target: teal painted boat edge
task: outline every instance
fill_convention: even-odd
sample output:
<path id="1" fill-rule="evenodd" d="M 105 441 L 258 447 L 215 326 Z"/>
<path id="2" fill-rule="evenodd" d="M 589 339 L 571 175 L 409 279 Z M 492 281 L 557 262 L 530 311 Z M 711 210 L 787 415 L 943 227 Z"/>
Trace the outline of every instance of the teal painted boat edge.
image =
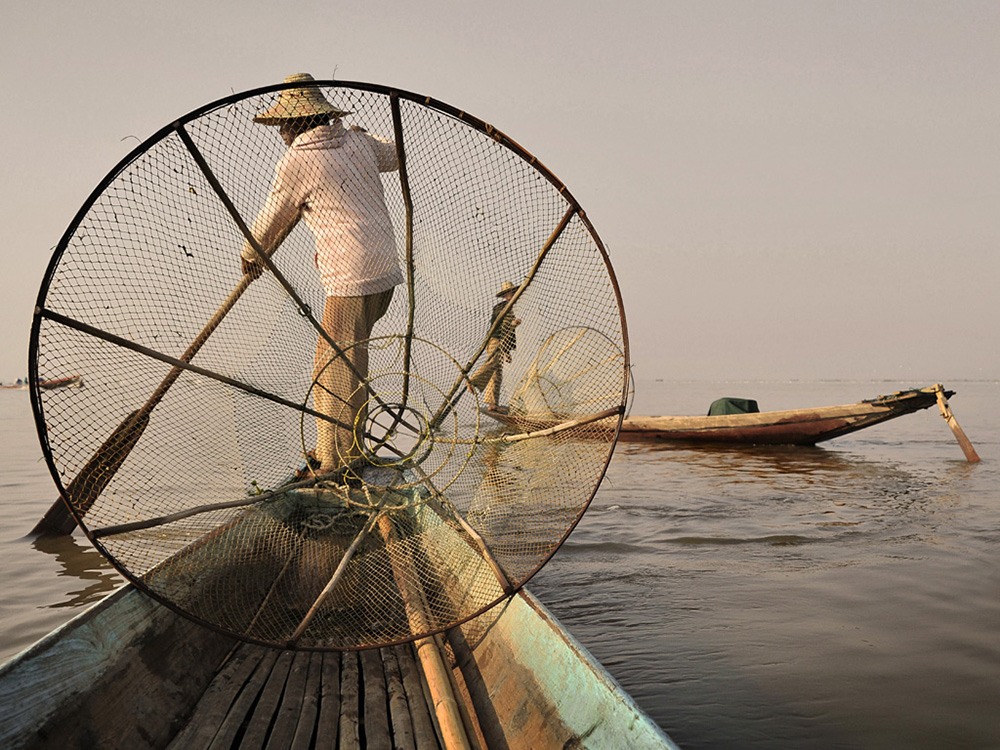
<path id="1" fill-rule="evenodd" d="M 50 721 L 59 710 L 61 699 L 56 697 L 83 693 L 109 668 L 106 649 L 96 648 L 97 643 L 121 642 L 118 634 L 105 628 L 106 621 L 127 619 L 141 622 L 152 616 L 159 606 L 131 586 L 127 585 L 116 590 L 12 657 L 0 667 L 0 706 L 4 707 L 4 718 L 0 725 L 0 747 L 13 748 L 21 746 L 27 737 Z M 68 674 L 64 663 L 71 659 L 76 661 L 76 669 Z"/>
<path id="2" fill-rule="evenodd" d="M 582 747 L 598 750 L 641 750 L 657 748 L 679 749 L 664 731 L 647 715 L 604 667 L 557 619 L 534 595 L 523 588 L 501 619 L 515 615 L 518 622 L 505 621 L 505 626 L 511 633 L 517 633 L 516 645 L 523 649 L 524 663 L 531 666 L 533 675 L 557 707 L 560 719 L 581 738 Z M 546 624 L 544 628 L 537 627 L 539 620 Z"/>
<path id="3" fill-rule="evenodd" d="M 192 699 L 201 695 L 225 654 L 231 650 L 235 639 L 208 630 L 161 605 L 131 585 L 126 584 L 18 654 L 0 668 L 0 705 L 5 709 L 0 725 L 0 748 L 76 746 L 73 737 L 87 738 L 81 746 L 116 746 L 140 748 L 163 747 L 171 736 L 173 719 L 189 710 Z M 128 704 L 127 714 L 104 714 L 103 705 L 121 700 Z"/>

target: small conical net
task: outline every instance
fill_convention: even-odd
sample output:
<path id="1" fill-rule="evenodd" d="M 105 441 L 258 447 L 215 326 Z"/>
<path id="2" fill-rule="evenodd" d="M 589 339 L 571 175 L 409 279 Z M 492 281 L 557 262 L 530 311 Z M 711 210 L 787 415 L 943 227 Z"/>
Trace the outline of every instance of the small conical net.
<path id="1" fill-rule="evenodd" d="M 372 85 L 322 81 L 309 93 L 348 113 L 341 121 L 311 121 L 286 147 L 283 128 L 253 122 L 291 93 L 291 85 L 268 87 L 206 106 L 158 132 L 115 168 L 85 204 L 58 246 L 43 283 L 32 334 L 33 404 L 49 468 L 82 529 L 123 574 L 157 598 L 205 624 L 253 641 L 303 649 L 359 649 L 428 635 L 479 614 L 515 592 L 547 561 L 578 522 L 598 487 L 611 456 L 627 391 L 627 345 L 623 312 L 609 259 L 583 212 L 556 178 L 498 130 L 438 101 Z M 42 388 L 36 383 L 73 376 L 75 388 Z"/>

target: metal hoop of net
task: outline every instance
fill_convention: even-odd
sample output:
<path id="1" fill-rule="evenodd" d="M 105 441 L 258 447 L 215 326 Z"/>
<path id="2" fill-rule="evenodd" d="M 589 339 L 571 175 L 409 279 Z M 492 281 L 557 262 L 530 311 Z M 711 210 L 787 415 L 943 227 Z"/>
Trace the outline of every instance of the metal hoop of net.
<path id="1" fill-rule="evenodd" d="M 82 207 L 54 252 L 41 287 L 31 335 L 32 405 L 48 466 L 79 527 L 122 574 L 165 604 L 211 627 L 251 641 L 299 649 L 364 649 L 432 634 L 484 612 L 522 587 L 561 545 L 589 505 L 610 460 L 628 391 L 628 339 L 618 288 L 606 252 L 582 210 L 560 182 L 516 143 L 489 125 L 434 99 L 370 84 L 323 81 L 265 87 L 207 105 L 157 132 L 114 168 Z M 263 120 L 297 96 L 329 108 L 288 146 Z M 523 421 L 530 374 L 574 379 L 547 408 L 545 425 Z M 81 388 L 42 388 L 39 383 L 67 377 Z"/>

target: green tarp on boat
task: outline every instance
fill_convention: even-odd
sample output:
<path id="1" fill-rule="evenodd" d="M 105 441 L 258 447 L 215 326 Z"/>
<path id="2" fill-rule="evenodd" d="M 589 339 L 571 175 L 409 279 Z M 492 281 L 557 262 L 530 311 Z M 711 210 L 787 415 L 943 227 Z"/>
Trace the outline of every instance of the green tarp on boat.
<path id="1" fill-rule="evenodd" d="M 725 397 L 716 400 L 712 403 L 708 412 L 708 416 L 749 413 L 759 413 L 759 409 L 756 400 L 749 399 Z"/>

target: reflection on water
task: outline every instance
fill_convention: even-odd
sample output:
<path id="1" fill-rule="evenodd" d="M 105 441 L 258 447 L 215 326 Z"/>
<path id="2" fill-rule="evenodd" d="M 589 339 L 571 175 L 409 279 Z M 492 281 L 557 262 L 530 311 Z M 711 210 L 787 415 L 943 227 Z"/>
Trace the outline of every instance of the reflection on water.
<path id="1" fill-rule="evenodd" d="M 615 455 L 635 456 L 637 459 L 680 466 L 687 473 L 701 469 L 711 474 L 714 479 L 724 478 L 744 482 L 756 479 L 771 479 L 775 481 L 790 479 L 797 484 L 801 480 L 823 482 L 843 473 L 863 471 L 865 465 L 879 472 L 885 471 L 887 467 L 884 462 L 874 462 L 861 455 L 853 455 L 819 446 L 722 446 L 653 444 L 631 443 L 619 445 Z"/>
<path id="2" fill-rule="evenodd" d="M 632 543 L 646 539 L 650 544 L 707 547 L 722 545 L 792 546 L 821 543 L 836 545 L 862 534 L 888 542 L 904 527 L 906 536 L 914 533 L 913 521 L 941 510 L 934 484 L 923 468 L 815 447 L 726 447 L 721 449 L 634 444 L 620 448 L 599 496 L 616 510 L 594 531 L 604 535 L 619 528 L 630 536 Z M 928 542 L 934 531 L 934 524 L 922 524 L 918 532 Z M 586 542 L 586 531 L 570 539 L 569 545 Z"/>
<path id="3" fill-rule="evenodd" d="M 105 596 L 116 588 L 122 580 L 104 557 L 94 548 L 80 543 L 72 536 L 42 536 L 32 540 L 32 548 L 52 556 L 61 568 L 56 575 L 77 579 L 84 584 L 82 588 L 68 590 L 65 599 L 46 605 L 51 608 L 73 608 L 92 604 Z"/>

